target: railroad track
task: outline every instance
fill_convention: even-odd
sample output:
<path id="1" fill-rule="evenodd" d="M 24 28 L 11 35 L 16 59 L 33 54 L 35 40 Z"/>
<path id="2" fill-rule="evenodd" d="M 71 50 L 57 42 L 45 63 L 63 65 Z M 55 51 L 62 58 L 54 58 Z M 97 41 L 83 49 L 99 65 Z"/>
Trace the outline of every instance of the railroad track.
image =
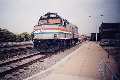
<path id="1" fill-rule="evenodd" d="M 33 45 L 31 44 L 27 45 L 23 45 L 15 46 L 7 47 L 3 47 L 1 48 L 0 46 L 0 51 L 10 50 L 14 49 L 18 49 L 23 48 L 23 49 L 27 48 L 31 48 L 29 49 L 33 48 Z"/>
<path id="2" fill-rule="evenodd" d="M 36 54 L 30 54 L 32 55 L 22 57 L 14 60 L 4 62 L 0 64 L 0 77 L 6 76 L 5 75 L 15 71 L 21 68 L 23 68 L 23 67 L 31 64 L 34 63 L 39 60 L 42 60 L 50 56 L 51 55 L 43 55 L 39 53 L 34 53 Z"/>

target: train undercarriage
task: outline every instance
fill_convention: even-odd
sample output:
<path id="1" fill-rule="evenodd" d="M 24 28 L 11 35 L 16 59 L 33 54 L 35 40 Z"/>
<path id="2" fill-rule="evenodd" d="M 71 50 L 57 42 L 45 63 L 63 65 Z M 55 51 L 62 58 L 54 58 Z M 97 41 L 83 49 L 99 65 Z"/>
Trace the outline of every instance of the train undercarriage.
<path id="1" fill-rule="evenodd" d="M 42 39 L 40 40 L 36 39 L 33 41 L 34 47 L 35 48 L 41 52 L 56 52 L 62 50 L 62 51 L 75 45 L 76 45 L 77 42 L 78 44 L 78 38 L 73 38 L 75 39 Z"/>

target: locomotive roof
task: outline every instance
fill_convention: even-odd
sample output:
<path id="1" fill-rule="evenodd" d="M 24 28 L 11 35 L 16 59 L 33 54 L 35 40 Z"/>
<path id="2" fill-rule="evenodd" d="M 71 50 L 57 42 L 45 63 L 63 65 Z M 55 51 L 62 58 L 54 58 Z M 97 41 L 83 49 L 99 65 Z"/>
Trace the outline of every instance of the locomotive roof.
<path id="1" fill-rule="evenodd" d="M 70 25 L 78 28 L 78 27 L 69 22 L 68 20 L 64 19 L 56 13 L 49 12 L 44 15 L 40 17 L 39 22 L 41 20 L 45 20 L 50 18 L 54 18 L 52 19 L 57 18 L 62 19 L 64 22 Z"/>
<path id="2" fill-rule="evenodd" d="M 49 12 L 44 15 L 40 17 L 40 20 L 44 19 L 53 18 L 58 18 L 63 19 L 56 13 L 51 13 Z"/>
<path id="3" fill-rule="evenodd" d="M 46 16 L 52 14 L 57 15 L 57 13 L 53 13 L 49 12 L 44 15 Z"/>

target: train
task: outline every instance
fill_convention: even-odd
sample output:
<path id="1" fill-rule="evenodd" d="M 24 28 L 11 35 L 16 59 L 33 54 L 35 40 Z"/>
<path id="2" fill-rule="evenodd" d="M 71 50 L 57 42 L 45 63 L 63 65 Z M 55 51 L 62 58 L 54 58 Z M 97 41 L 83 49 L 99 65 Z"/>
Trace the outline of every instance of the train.
<path id="1" fill-rule="evenodd" d="M 78 41 L 79 36 L 78 32 L 78 28 L 77 26 L 72 24 L 69 22 L 67 21 L 69 20 L 64 19 L 56 13 L 53 13 L 49 12 L 39 18 L 37 25 L 34 26 L 33 30 L 32 34 L 33 32 L 33 44 L 35 48 L 40 49 L 41 52 L 54 52 L 60 49 L 67 48 L 68 48 L 73 45 L 75 45 Z"/>

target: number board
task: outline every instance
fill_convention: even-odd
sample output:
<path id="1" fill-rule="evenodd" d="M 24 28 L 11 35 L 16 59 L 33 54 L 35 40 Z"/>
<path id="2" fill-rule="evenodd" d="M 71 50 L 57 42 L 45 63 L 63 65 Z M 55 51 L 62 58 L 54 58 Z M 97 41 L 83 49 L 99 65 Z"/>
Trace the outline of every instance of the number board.
<path id="1" fill-rule="evenodd" d="M 48 22 L 50 24 L 61 23 L 61 20 L 59 19 L 49 19 Z"/>
<path id="2" fill-rule="evenodd" d="M 35 31 L 42 32 L 45 30 L 45 26 L 43 25 L 41 26 L 35 26 L 34 29 Z"/>

